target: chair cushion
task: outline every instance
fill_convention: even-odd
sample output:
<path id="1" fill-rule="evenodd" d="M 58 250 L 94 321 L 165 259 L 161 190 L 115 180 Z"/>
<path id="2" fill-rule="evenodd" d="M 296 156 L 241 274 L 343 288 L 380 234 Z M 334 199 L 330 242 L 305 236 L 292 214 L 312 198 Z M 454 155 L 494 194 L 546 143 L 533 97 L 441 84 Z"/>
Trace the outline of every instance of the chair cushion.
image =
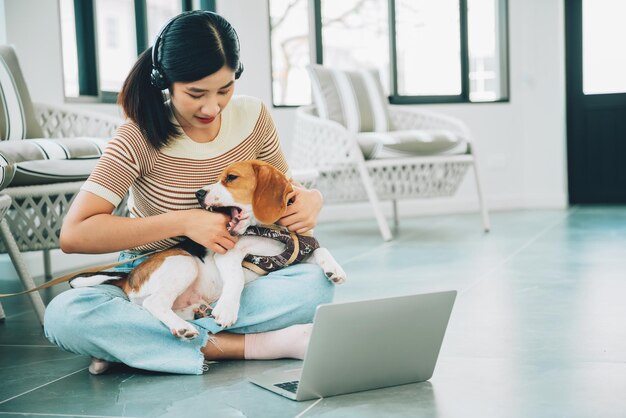
<path id="1" fill-rule="evenodd" d="M 408 157 L 415 155 L 439 155 L 462 154 L 467 153 L 467 144 L 465 140 L 458 135 L 451 131 L 445 130 L 402 130 L 380 133 L 376 132 L 372 133 L 362 133 L 355 135 L 365 159 L 395 158 Z"/>
<path id="2" fill-rule="evenodd" d="M 21 185 L 32 185 L 73 180 L 76 175 L 78 167 L 87 167 L 85 162 L 66 166 L 69 170 L 67 179 L 58 173 L 51 172 L 51 176 L 31 175 L 25 176 L 24 172 L 31 171 L 44 170 L 49 170 L 53 167 L 60 167 L 60 165 L 46 164 L 24 165 L 28 162 L 44 161 L 48 160 L 52 161 L 82 159 L 96 159 L 100 157 L 107 143 L 105 139 L 81 137 L 80 138 L 46 139 L 36 139 L 0 141 L 0 190 L 10 186 Z M 13 178 L 18 174 L 18 167 L 22 170 L 18 179 Z"/>
<path id="3" fill-rule="evenodd" d="M 367 70 L 347 71 L 327 68 L 317 65 L 311 65 L 307 67 L 311 80 L 314 103 L 320 118 L 333 120 L 346 127 L 352 133 L 365 132 L 384 132 L 389 130 L 391 125 L 388 107 L 388 100 L 383 91 L 377 70 Z"/>
<path id="4" fill-rule="evenodd" d="M 10 186 L 39 185 L 61 182 L 85 180 L 89 177 L 99 159 L 97 158 L 89 159 L 59 160 L 47 160 L 27 161 L 19 163 L 15 165 L 15 172 Z"/>
<path id="5" fill-rule="evenodd" d="M 10 46 L 5 45 L 0 47 L 0 140 L 13 140 L 18 139 L 44 137 L 43 132 L 36 119 L 34 110 L 28 90 L 26 86 L 14 49 Z"/>

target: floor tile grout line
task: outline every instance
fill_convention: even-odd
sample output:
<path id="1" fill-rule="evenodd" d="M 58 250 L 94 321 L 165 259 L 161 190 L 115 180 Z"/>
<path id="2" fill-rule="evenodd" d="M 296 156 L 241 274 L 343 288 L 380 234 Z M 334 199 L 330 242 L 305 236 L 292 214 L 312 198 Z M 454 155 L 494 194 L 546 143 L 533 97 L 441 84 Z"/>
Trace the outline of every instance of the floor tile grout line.
<path id="1" fill-rule="evenodd" d="M 70 376 L 87 369 L 87 367 L 85 367 L 71 373 L 39 386 L 22 393 L 14 396 L 10 398 L 0 401 L 0 405 L 24 395 L 51 384 Z"/>
<path id="2" fill-rule="evenodd" d="M 0 411 L 0 414 L 14 415 L 43 416 L 67 417 L 90 418 L 134 418 L 127 416 L 120 416 L 98 415 L 88 415 L 66 414 L 43 413 L 23 412 L 12 412 Z"/>
<path id="3" fill-rule="evenodd" d="M 32 310 L 28 310 L 28 309 L 24 311 L 19 313 L 10 315 L 5 317 L 4 320 L 14 319 L 14 318 L 28 314 L 32 312 Z"/>
<path id="4" fill-rule="evenodd" d="M 320 402 L 324 399 L 322 398 L 320 398 L 316 401 L 306 409 L 294 417 L 295 418 L 300 418 L 314 407 Z"/>
<path id="5" fill-rule="evenodd" d="M 44 364 L 56 362 L 65 362 L 74 360 L 77 357 L 72 353 L 65 353 L 69 357 L 65 357 L 35 361 L 26 364 L 30 367 L 39 365 Z M 13 369 L 18 369 L 25 366 L 24 364 L 14 365 L 0 367 L 0 371 L 2 372 Z"/>
<path id="6" fill-rule="evenodd" d="M 458 292 L 459 296 L 464 294 L 473 288 L 478 284 L 488 279 L 512 259 L 526 249 L 540 238 L 546 233 L 561 223 L 568 219 L 570 215 L 577 211 L 577 207 L 575 207 L 566 213 L 566 215 L 558 219 L 549 225 L 512 253 L 485 274 L 479 277 L 466 288 Z"/>
<path id="7" fill-rule="evenodd" d="M 31 347 L 50 348 L 57 348 L 59 347 L 55 345 L 31 344 L 0 344 L 0 347 Z"/>

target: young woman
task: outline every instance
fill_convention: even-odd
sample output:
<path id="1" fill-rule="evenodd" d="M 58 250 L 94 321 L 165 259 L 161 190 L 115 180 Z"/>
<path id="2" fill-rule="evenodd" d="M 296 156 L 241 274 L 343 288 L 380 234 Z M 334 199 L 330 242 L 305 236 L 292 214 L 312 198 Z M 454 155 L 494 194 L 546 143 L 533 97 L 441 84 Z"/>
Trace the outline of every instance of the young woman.
<path id="1" fill-rule="evenodd" d="M 178 15 L 162 28 L 153 46 L 141 55 L 125 81 L 118 99 L 129 121 L 121 126 L 73 203 L 62 228 L 61 247 L 67 253 L 106 253 L 121 250 L 120 260 L 127 260 L 148 251 L 167 248 L 188 237 L 217 253 L 224 253 L 235 245 L 236 240 L 226 229 L 228 216 L 200 209 L 194 194 L 201 187 L 213 182 L 227 165 L 238 160 L 257 159 L 267 161 L 284 172 L 288 170 L 271 117 L 259 99 L 234 95 L 236 80 L 244 70 L 239 58 L 239 42 L 236 32 L 224 18 L 212 12 L 194 11 Z M 192 321 L 202 335 L 189 343 L 179 340 L 158 320 L 137 305 L 130 302 L 119 288 L 109 285 L 72 289 L 61 294 L 50 302 L 45 315 L 45 332 L 48 339 L 68 351 L 93 356 L 90 372 L 101 373 L 110 362 L 121 362 L 137 368 L 175 373 L 202 374 L 204 360 L 238 359 L 303 358 L 316 305 L 332 301 L 333 287 L 318 266 L 301 263 L 256 280 L 244 288 L 238 321 L 224 333 L 211 317 Z M 293 203 L 279 223 L 292 231 L 303 232 L 313 228 L 322 205 L 322 197 L 318 191 L 296 187 Z M 112 212 L 129 190 L 130 219 L 113 216 Z M 127 271 L 143 260 L 120 267 Z M 169 91 L 169 100 L 163 95 L 163 89 Z"/>

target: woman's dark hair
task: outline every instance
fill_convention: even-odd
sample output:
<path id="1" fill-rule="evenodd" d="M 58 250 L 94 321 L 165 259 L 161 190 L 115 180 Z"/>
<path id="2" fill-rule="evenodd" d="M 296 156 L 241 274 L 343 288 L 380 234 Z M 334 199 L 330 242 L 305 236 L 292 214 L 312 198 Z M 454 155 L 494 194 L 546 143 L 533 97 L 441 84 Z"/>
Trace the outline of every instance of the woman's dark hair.
<path id="1" fill-rule="evenodd" d="M 128 75 L 119 94 L 118 101 L 127 117 L 138 124 L 143 133 L 156 150 L 168 144 L 170 139 L 180 134 L 179 129 L 170 120 L 170 111 L 165 103 L 167 98 L 163 91 L 171 88 L 173 82 L 192 82 L 203 78 L 216 72 L 225 66 L 235 71 L 235 77 L 239 78 L 244 68 L 239 59 L 239 40 L 234 28 L 220 15 L 206 11 L 193 11 L 180 14 L 169 21 L 159 32 L 153 46 L 142 53 Z"/>

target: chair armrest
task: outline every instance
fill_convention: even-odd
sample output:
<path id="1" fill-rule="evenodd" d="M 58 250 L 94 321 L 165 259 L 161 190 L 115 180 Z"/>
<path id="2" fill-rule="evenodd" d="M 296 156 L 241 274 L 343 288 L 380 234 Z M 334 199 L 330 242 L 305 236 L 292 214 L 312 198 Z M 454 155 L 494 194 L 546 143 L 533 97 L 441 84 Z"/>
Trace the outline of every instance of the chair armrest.
<path id="1" fill-rule="evenodd" d="M 296 112 L 295 134 L 292 142 L 289 161 L 292 166 L 298 169 L 311 168 L 318 169 L 335 165 L 349 163 L 362 156 L 355 138 L 346 128 L 334 121 L 322 119 L 314 114 L 314 107 L 299 107 Z"/>
<path id="2" fill-rule="evenodd" d="M 462 121 L 453 117 L 439 113 L 411 107 L 395 105 L 390 105 L 389 109 L 393 130 L 408 130 L 412 129 L 421 130 L 448 130 L 457 133 L 466 141 L 471 142 L 471 133 L 467 125 Z"/>
<path id="3" fill-rule="evenodd" d="M 43 130 L 46 138 L 62 138 L 82 136 L 105 138 L 112 138 L 120 125 L 124 122 L 121 118 L 96 112 L 81 111 L 65 106 L 36 103 L 34 103 L 36 118 Z"/>

